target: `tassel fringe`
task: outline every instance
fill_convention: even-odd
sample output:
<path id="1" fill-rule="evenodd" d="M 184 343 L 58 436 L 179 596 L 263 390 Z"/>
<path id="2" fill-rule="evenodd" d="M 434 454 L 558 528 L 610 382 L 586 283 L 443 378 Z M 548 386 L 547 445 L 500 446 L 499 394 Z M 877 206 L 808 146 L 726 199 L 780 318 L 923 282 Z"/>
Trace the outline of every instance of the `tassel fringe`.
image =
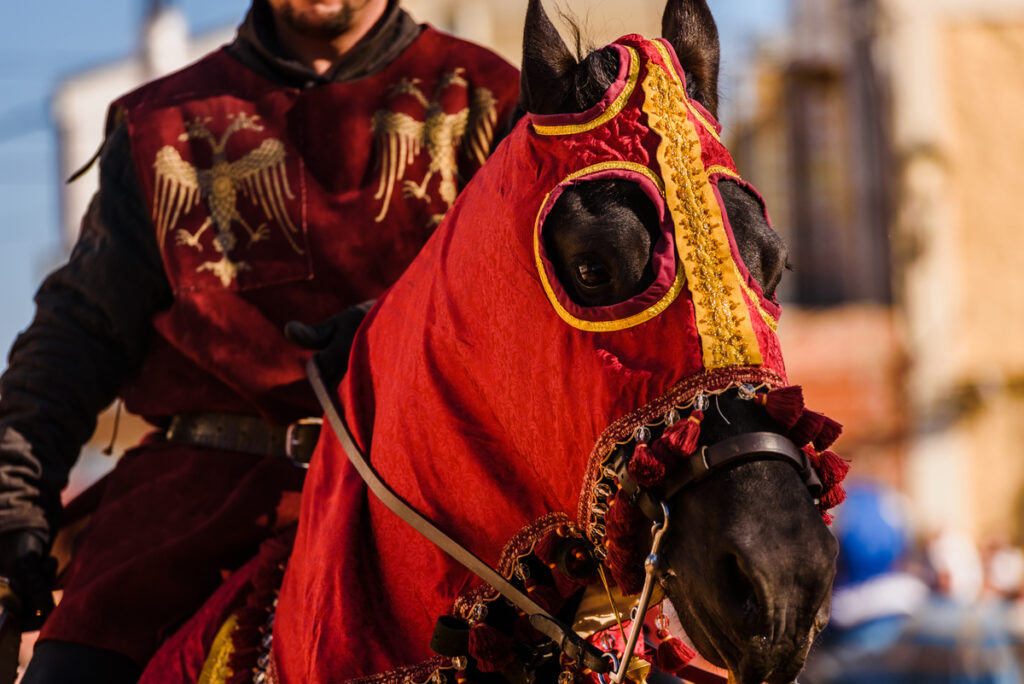
<path id="1" fill-rule="evenodd" d="M 606 565 L 614 580 L 624 594 L 630 595 L 639 593 L 642 588 L 645 577 L 644 560 L 648 550 L 647 545 L 649 538 L 644 532 L 645 518 L 639 507 L 632 505 L 624 494 L 620 490 L 606 516 L 606 534 L 605 541 L 608 552 Z"/>
<path id="2" fill-rule="evenodd" d="M 827 511 L 843 502 L 846 497 L 846 493 L 841 483 L 849 472 L 850 463 L 833 452 L 828 450 L 819 452 L 810 445 L 806 445 L 803 449 L 809 461 L 818 473 L 822 483 L 822 492 L 819 498 L 819 509 L 822 513 L 826 523 L 831 523 L 832 517 Z"/>
<path id="3" fill-rule="evenodd" d="M 825 417 L 822 427 L 814 438 L 813 443 L 816 449 L 820 451 L 827 449 L 832 445 L 841 434 L 843 426 L 839 423 L 831 418 Z"/>
<path id="4" fill-rule="evenodd" d="M 676 676 L 695 659 L 697 654 L 681 640 L 673 636 L 666 634 L 666 636 L 658 647 L 654 659 L 654 665 L 662 672 Z M 658 636 L 661 638 L 661 631 Z"/>
<path id="5" fill-rule="evenodd" d="M 631 477 L 640 485 L 644 487 L 651 487 L 663 478 L 666 473 L 665 465 L 656 457 L 648 443 L 638 443 L 627 467 Z"/>
<path id="6" fill-rule="evenodd" d="M 766 392 L 762 392 L 755 395 L 757 401 L 764 406 L 770 417 L 782 426 L 786 430 L 792 429 L 796 424 L 804 411 L 804 398 L 801 386 L 790 386 Z"/>
<path id="7" fill-rule="evenodd" d="M 825 416 L 817 412 L 809 410 L 804 410 L 796 423 L 790 430 L 788 434 L 796 446 L 801 447 L 811 442 L 820 432 L 825 422 Z"/>
<path id="8" fill-rule="evenodd" d="M 680 456 L 688 456 L 695 451 L 699 440 L 701 423 L 705 414 L 699 409 L 694 409 L 686 420 L 678 422 L 666 429 L 660 440 L 669 449 Z"/>

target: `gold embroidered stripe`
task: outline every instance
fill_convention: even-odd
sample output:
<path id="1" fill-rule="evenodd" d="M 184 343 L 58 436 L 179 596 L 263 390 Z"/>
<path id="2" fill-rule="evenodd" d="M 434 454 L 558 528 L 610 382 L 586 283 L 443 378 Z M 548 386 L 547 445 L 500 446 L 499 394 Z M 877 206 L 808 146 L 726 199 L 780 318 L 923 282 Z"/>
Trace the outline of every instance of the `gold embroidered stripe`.
<path id="1" fill-rule="evenodd" d="M 533 128 L 537 134 L 551 136 L 578 134 L 594 129 L 609 121 L 619 114 L 628 102 L 636 86 L 639 75 L 639 57 L 635 49 L 627 47 L 630 63 L 627 81 L 622 91 L 616 98 L 600 115 L 589 121 L 578 124 L 558 125 L 553 126 L 533 124 Z"/>
<path id="2" fill-rule="evenodd" d="M 701 148 L 697 130 L 681 108 L 687 97 L 680 81 L 671 78 L 665 70 L 651 61 L 643 86 L 646 96 L 644 106 L 651 128 L 661 136 L 657 156 L 666 188 L 666 200 L 675 222 L 677 248 L 694 304 L 697 327 L 701 338 L 704 367 L 708 369 L 762 364 L 762 358 L 734 263 L 720 208 L 701 158 Z"/>
<path id="3" fill-rule="evenodd" d="M 664 44 L 657 40 L 652 42 L 661 55 L 665 64 L 672 76 L 674 81 L 681 82 L 682 78 L 676 72 L 674 64 Z M 721 142 L 721 139 L 716 129 L 692 104 L 687 97 L 686 105 L 689 110 L 702 124 L 716 141 Z"/>

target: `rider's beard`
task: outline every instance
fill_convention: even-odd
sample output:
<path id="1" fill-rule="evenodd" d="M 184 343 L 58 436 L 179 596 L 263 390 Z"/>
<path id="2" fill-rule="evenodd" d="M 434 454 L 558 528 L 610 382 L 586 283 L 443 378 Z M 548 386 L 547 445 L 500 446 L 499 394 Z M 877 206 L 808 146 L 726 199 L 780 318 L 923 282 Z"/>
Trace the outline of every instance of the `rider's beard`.
<path id="1" fill-rule="evenodd" d="M 329 13 L 321 13 L 311 9 L 297 9 L 291 3 L 285 3 L 278 11 L 281 20 L 294 31 L 300 35 L 319 40 L 332 40 L 348 32 L 352 27 L 357 17 L 357 13 L 367 5 L 370 0 L 349 0 L 342 3 L 339 8 Z"/>

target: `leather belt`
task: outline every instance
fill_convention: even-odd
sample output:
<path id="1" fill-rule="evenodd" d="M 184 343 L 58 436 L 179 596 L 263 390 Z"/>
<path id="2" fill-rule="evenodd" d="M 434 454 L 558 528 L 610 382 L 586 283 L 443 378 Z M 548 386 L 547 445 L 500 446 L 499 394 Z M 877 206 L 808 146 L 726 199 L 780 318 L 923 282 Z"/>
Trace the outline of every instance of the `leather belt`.
<path id="1" fill-rule="evenodd" d="M 251 415 L 211 412 L 174 415 L 166 432 L 166 439 L 172 442 L 266 457 L 286 457 L 300 467 L 307 467 L 319 437 L 322 420 L 318 418 L 302 418 L 285 426 L 271 424 L 259 417 Z"/>

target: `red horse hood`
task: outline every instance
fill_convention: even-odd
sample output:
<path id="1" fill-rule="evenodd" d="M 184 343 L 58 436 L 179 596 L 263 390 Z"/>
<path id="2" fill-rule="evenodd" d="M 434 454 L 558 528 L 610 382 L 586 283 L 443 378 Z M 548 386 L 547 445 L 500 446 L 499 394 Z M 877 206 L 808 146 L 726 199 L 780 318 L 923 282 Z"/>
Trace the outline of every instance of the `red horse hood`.
<path id="1" fill-rule="evenodd" d="M 517 558 L 558 525 L 581 531 L 600 543 L 602 528 L 590 505 L 603 458 L 641 424 L 659 421 L 670 408 L 688 406 L 697 391 L 717 391 L 745 382 L 772 388 L 787 384 L 775 329 L 779 306 L 765 298 L 741 260 L 717 190 L 719 177 L 739 178 L 709 113 L 686 96 L 679 64 L 668 44 L 629 36 L 617 41 L 621 73 L 600 104 L 580 115 L 525 118 L 472 181 L 419 257 L 367 318 L 339 394 L 354 436 L 384 480 L 412 505 L 478 556 L 510 576 Z M 345 681 L 392 669 L 394 681 L 431 672 L 429 640 L 438 614 L 465 614 L 484 592 L 477 580 L 372 498 L 327 430 L 306 484 L 296 551 L 287 572 L 275 630 L 274 656 L 284 681 Z M 543 248 L 542 222 L 561 190 L 574 182 L 605 176 L 638 180 L 662 213 L 664 231 L 655 249 L 656 280 L 642 296 L 612 307 L 585 308 L 571 302 L 558 283 Z"/>

